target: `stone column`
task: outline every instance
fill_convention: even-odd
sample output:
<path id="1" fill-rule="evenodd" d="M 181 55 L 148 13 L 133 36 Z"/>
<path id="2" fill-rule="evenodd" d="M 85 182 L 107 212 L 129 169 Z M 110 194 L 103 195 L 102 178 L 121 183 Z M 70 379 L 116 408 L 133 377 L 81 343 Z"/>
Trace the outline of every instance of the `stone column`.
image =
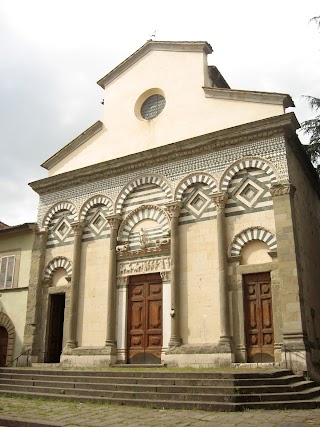
<path id="1" fill-rule="evenodd" d="M 108 276 L 107 293 L 107 316 L 106 335 L 106 339 L 105 346 L 115 346 L 115 331 L 116 309 L 116 269 L 117 267 L 116 256 L 117 236 L 119 227 L 121 223 L 121 216 L 116 214 L 111 216 L 107 217 L 108 222 L 110 226 L 110 233 L 109 256 Z"/>
<path id="2" fill-rule="evenodd" d="M 45 265 L 46 246 L 48 235 L 48 230 L 46 226 L 40 231 L 35 230 L 34 242 L 33 244 L 31 261 L 30 276 L 27 303 L 26 322 L 24 334 L 23 351 L 30 350 L 31 352 L 31 362 L 38 362 L 40 347 L 40 334 L 41 314 L 42 302 L 41 304 L 43 274 Z"/>
<path id="3" fill-rule="evenodd" d="M 286 346 L 286 350 L 290 350 L 299 352 L 306 351 L 303 321 L 303 302 L 301 299 L 300 282 L 298 268 L 298 247 L 295 234 L 294 225 L 294 220 L 293 197 L 296 189 L 288 182 L 273 185 L 270 189 L 273 200 L 274 213 L 277 241 L 278 268 L 281 290 L 281 309 L 283 329 L 283 342 Z M 305 368 L 301 365 L 301 369 Z"/>
<path id="4" fill-rule="evenodd" d="M 179 215 L 182 204 L 181 202 L 172 202 L 165 205 L 171 221 L 171 309 L 170 313 L 171 317 L 171 334 L 169 344 L 170 348 L 181 345 L 180 330 L 180 285 L 179 287 L 180 280 L 179 257 L 179 244 L 178 225 Z"/>
<path id="5" fill-rule="evenodd" d="M 78 222 L 76 223 L 70 224 L 74 231 L 73 261 L 72 270 L 72 274 L 70 294 L 70 305 L 69 316 L 68 335 L 67 348 L 73 348 L 77 347 L 77 326 L 78 308 L 79 292 L 79 288 L 81 265 L 81 244 L 82 236 L 85 225 L 83 222 Z"/>
<path id="6" fill-rule="evenodd" d="M 217 216 L 216 220 L 217 230 L 218 255 L 219 275 L 219 290 L 220 312 L 220 339 L 219 344 L 226 345 L 230 345 L 230 331 L 229 308 L 228 290 L 227 271 L 227 254 L 226 241 L 225 218 L 225 204 L 228 198 L 227 193 L 217 193 L 212 196 L 212 200 L 216 207 L 216 212 Z"/>

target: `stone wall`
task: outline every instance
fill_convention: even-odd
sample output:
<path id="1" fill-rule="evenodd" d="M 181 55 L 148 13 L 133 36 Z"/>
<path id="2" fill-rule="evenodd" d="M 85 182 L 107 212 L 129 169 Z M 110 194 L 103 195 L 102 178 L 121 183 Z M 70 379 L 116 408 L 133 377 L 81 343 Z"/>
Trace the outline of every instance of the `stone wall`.
<path id="1" fill-rule="evenodd" d="M 302 319 L 303 337 L 308 353 L 308 367 L 314 377 L 320 378 L 320 371 L 319 367 L 320 355 L 320 290 L 319 286 L 320 268 L 319 258 L 320 248 L 320 200 L 319 183 L 310 163 L 300 148 L 295 146 L 297 142 L 293 138 L 287 148 L 287 152 L 289 169 L 289 179 L 294 188 L 293 203 L 293 214 L 297 261 L 297 275 L 299 288 L 297 298 L 291 301 L 288 307 L 293 317 L 295 312 L 301 310 Z M 288 249 L 287 254 L 287 260 L 292 255 Z M 296 357 L 299 358 L 299 348 L 297 347 Z"/>

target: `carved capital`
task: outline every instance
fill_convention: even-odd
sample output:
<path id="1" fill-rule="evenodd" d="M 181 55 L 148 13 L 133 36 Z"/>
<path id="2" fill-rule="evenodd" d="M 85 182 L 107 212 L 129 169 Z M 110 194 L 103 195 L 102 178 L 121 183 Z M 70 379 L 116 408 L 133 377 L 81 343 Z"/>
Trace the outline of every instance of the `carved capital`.
<path id="1" fill-rule="evenodd" d="M 286 195 L 286 194 L 293 195 L 295 191 L 295 187 L 292 184 L 288 182 L 284 183 L 281 183 L 273 185 L 270 189 L 270 194 L 271 192 L 272 197 Z"/>
<path id="2" fill-rule="evenodd" d="M 181 201 L 177 201 L 175 202 L 171 202 L 166 204 L 165 207 L 166 210 L 171 220 L 173 218 L 178 218 L 180 214 L 180 211 L 182 206 L 182 202 Z"/>
<path id="3" fill-rule="evenodd" d="M 120 277 L 117 277 L 117 286 L 118 288 L 123 287 L 127 287 L 129 282 L 129 276 L 124 276 Z"/>
<path id="4" fill-rule="evenodd" d="M 111 215 L 107 217 L 107 220 L 111 229 L 114 230 L 118 230 L 119 227 L 121 223 L 122 219 L 120 215 L 116 214 L 115 215 Z"/>
<path id="5" fill-rule="evenodd" d="M 74 234 L 80 236 L 81 236 L 85 227 L 85 224 L 82 222 L 74 222 L 76 223 L 72 223 L 71 226 L 74 231 Z"/>
<path id="6" fill-rule="evenodd" d="M 164 282 L 169 282 L 171 277 L 171 272 L 169 271 L 162 271 L 164 272 L 160 272 L 161 277 Z"/>
<path id="7" fill-rule="evenodd" d="M 210 196 L 216 208 L 217 213 L 224 211 L 225 205 L 228 198 L 228 194 L 226 193 L 216 193 Z"/>

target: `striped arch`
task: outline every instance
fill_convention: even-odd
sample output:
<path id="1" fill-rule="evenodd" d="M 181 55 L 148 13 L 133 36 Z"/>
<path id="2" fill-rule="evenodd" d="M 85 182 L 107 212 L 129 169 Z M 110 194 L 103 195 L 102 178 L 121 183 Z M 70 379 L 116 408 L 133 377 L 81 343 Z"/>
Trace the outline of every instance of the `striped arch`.
<path id="1" fill-rule="evenodd" d="M 276 251 L 277 247 L 276 236 L 270 231 L 262 227 L 252 227 L 242 231 L 235 236 L 230 246 L 229 252 L 230 256 L 240 256 L 241 251 L 244 245 L 249 242 L 253 240 L 259 240 L 265 242 L 268 246 L 270 251 Z"/>
<path id="2" fill-rule="evenodd" d="M 183 178 L 183 179 L 178 185 L 175 194 L 175 200 L 180 201 L 182 200 L 183 193 L 185 190 L 187 188 L 193 184 L 198 183 L 203 183 L 209 186 L 212 192 L 213 193 L 217 191 L 217 185 L 215 180 L 209 173 L 203 172 L 199 172 L 197 173 L 193 173 Z"/>
<path id="3" fill-rule="evenodd" d="M 75 218 L 77 214 L 77 212 L 76 207 L 71 203 L 67 201 L 63 201 L 65 202 L 60 202 L 53 206 L 47 213 L 44 218 L 43 222 L 43 226 L 48 226 L 51 220 L 56 213 L 60 211 L 64 211 L 66 210 L 70 212 Z M 76 220 L 76 218 L 73 219 Z"/>
<path id="4" fill-rule="evenodd" d="M 108 209 L 108 213 L 110 216 L 113 212 L 113 202 L 107 196 L 101 195 L 96 195 L 86 201 L 80 210 L 79 219 L 80 221 L 84 221 L 87 214 L 90 208 L 99 205 L 103 205 L 107 207 Z"/>
<path id="5" fill-rule="evenodd" d="M 61 256 L 59 256 L 54 258 L 54 259 L 50 261 L 45 269 L 44 276 L 44 281 L 48 281 L 52 279 L 52 276 L 55 271 L 59 268 L 63 268 L 65 269 L 67 273 L 67 277 L 71 278 L 72 274 L 72 265 L 70 260 L 65 257 Z"/>
<path id="6" fill-rule="evenodd" d="M 14 325 L 12 321 L 8 315 L 2 312 L 0 314 L 0 326 L 2 326 L 7 330 L 8 336 L 8 343 L 6 359 L 6 366 L 7 366 L 12 363 L 13 359 L 13 353 L 15 337 L 15 329 Z"/>
<path id="7" fill-rule="evenodd" d="M 157 222 L 162 229 L 163 234 L 166 235 L 169 233 L 170 227 L 170 220 L 168 215 L 163 209 L 156 205 L 143 205 L 128 214 L 128 215 L 122 223 L 119 230 L 118 240 L 126 243 L 129 239 L 129 235 L 133 227 L 139 222 L 145 219 L 151 219 Z"/>
<path id="8" fill-rule="evenodd" d="M 142 176 L 137 178 L 129 183 L 123 188 L 118 197 L 115 205 L 116 209 L 116 213 L 121 214 L 123 204 L 127 196 L 136 188 L 142 185 L 147 184 L 154 184 L 159 186 L 165 193 L 170 201 L 173 199 L 172 190 L 170 185 L 164 178 L 159 175 L 150 175 L 146 176 Z"/>
<path id="9" fill-rule="evenodd" d="M 229 184 L 233 176 L 239 171 L 243 169 L 251 168 L 255 168 L 263 170 L 270 178 L 272 185 L 278 181 L 278 174 L 274 166 L 270 164 L 267 160 L 259 158 L 248 158 L 239 160 L 232 164 L 221 177 L 220 184 L 221 192 L 227 192 Z"/>

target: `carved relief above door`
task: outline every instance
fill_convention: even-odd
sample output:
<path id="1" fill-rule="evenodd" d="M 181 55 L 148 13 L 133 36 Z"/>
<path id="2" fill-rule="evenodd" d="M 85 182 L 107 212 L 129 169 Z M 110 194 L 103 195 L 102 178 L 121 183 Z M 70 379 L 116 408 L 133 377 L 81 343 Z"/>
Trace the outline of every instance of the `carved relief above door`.
<path id="1" fill-rule="evenodd" d="M 150 364 L 161 363 L 162 335 L 162 281 L 159 273 L 131 276 L 129 280 L 128 313 L 128 363 L 137 364 Z"/>
<path id="2" fill-rule="evenodd" d="M 258 363 L 274 361 L 274 334 L 273 327 L 272 304 L 271 286 L 270 273 L 261 273 L 257 274 L 243 275 L 244 296 L 245 328 L 246 339 L 247 357 L 248 362 L 254 362 Z"/>

